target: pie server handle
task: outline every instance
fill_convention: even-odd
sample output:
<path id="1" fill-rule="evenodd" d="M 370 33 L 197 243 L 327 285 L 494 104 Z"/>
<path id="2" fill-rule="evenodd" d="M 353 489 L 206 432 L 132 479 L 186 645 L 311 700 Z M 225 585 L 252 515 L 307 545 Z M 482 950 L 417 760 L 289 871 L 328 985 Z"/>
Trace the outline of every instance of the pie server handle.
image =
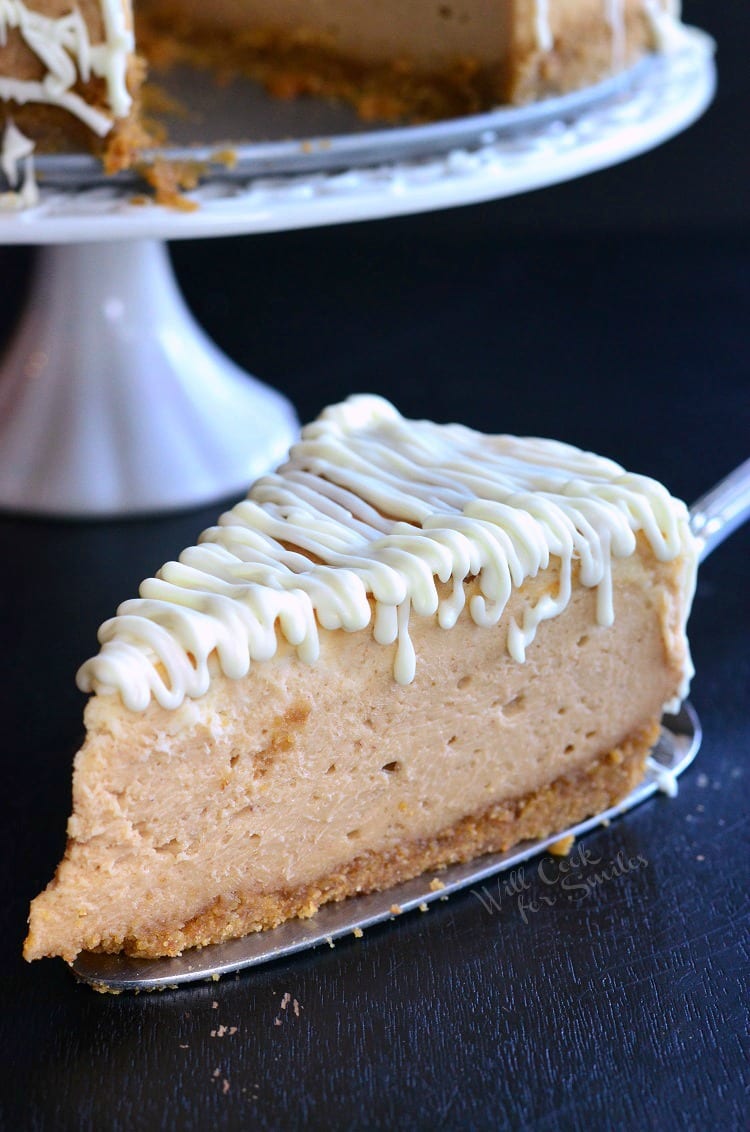
<path id="1" fill-rule="evenodd" d="M 690 527 L 700 544 L 699 558 L 701 562 L 750 516 L 750 459 L 748 459 L 697 500 L 690 509 Z"/>

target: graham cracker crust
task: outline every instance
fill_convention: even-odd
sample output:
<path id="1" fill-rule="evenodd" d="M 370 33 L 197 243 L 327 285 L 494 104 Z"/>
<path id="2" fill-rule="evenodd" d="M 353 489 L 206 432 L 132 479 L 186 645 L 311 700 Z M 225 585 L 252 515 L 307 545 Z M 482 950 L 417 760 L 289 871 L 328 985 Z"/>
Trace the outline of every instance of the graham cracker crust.
<path id="1" fill-rule="evenodd" d="M 191 947 L 200 947 L 274 927 L 293 917 L 309 918 L 325 903 L 388 888 L 431 870 L 474 859 L 487 853 L 504 851 L 524 840 L 546 837 L 617 803 L 642 779 L 647 755 L 659 736 L 659 723 L 658 719 L 632 733 L 617 747 L 599 756 L 585 768 L 559 778 L 533 794 L 492 805 L 477 815 L 468 816 L 430 839 L 407 842 L 392 851 L 364 853 L 336 872 L 319 878 L 315 883 L 289 891 L 238 894 L 232 899 L 223 896 L 181 927 L 154 927 L 135 938 L 107 938 L 94 949 L 101 952 L 120 952 L 143 958 L 174 956 Z"/>

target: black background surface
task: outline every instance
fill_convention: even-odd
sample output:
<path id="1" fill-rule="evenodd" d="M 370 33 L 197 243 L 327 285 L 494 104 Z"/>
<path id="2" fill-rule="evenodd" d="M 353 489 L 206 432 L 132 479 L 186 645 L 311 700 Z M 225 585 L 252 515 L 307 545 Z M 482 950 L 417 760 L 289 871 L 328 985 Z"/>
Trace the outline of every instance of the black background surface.
<path id="1" fill-rule="evenodd" d="M 697 673 L 691 698 L 705 725 L 705 744 L 674 801 L 660 797 L 584 841 L 592 858 L 576 870 L 586 899 L 568 900 L 562 885 L 545 885 L 534 862 L 524 870 L 533 909 L 504 894 L 493 913 L 470 891 L 347 942 L 220 983 L 154 995 L 110 997 L 77 985 L 61 961 L 26 965 L 20 957 L 28 901 L 47 882 L 62 851 L 70 796 L 70 761 L 80 739 L 83 698 L 74 688 L 73 672 L 93 650 L 97 625 L 157 567 L 213 520 L 219 507 L 156 520 L 72 524 L 0 516 L 2 784 L 1 816 L 0 1126 L 11 1129 L 408 1128 L 742 1128 L 748 1115 L 748 962 L 749 529 L 739 532 L 703 566 L 690 630 Z M 382 392 L 409 415 L 458 420 L 483 429 L 554 436 L 604 453 L 657 478 L 689 501 L 747 456 L 750 448 L 750 212 L 747 189 L 748 5 L 693 0 L 686 15 L 719 39 L 721 87 L 716 104 L 698 126 L 660 150 L 627 165 L 527 197 L 428 216 L 307 232 L 174 245 L 179 282 L 201 323 L 234 359 L 291 396 L 303 420 L 355 390 Z M 0 333 L 6 341 L 19 308 L 31 252 L 0 250 Z M 620 855 L 644 862 L 618 878 L 600 879 Z M 299 1016 L 280 1005 L 286 991 L 300 1004 Z M 218 1026 L 238 1027 L 236 1034 L 211 1038 Z"/>

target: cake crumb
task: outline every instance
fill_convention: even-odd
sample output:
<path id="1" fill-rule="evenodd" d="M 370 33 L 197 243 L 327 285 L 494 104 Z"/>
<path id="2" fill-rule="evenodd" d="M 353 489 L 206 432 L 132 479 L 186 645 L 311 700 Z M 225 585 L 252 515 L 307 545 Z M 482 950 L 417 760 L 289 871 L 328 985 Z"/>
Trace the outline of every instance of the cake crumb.
<path id="1" fill-rule="evenodd" d="M 355 927 L 353 930 L 353 934 L 355 938 L 359 939 L 363 937 L 363 932 L 361 928 Z"/>
<path id="2" fill-rule="evenodd" d="M 214 1078 L 218 1078 L 221 1074 L 221 1072 L 219 1067 L 218 1067 L 213 1071 L 212 1076 Z"/>
<path id="3" fill-rule="evenodd" d="M 419 906 L 419 911 L 425 913 L 428 911 L 428 905 L 426 902 L 422 902 Z"/>
<path id="4" fill-rule="evenodd" d="M 214 151 L 211 155 L 211 159 L 212 163 L 224 165 L 227 169 L 231 170 L 235 169 L 238 163 L 238 155 L 236 149 L 230 148 L 225 148 Z"/>
<path id="5" fill-rule="evenodd" d="M 433 878 L 431 881 L 429 886 L 431 891 L 436 892 L 445 889 L 445 884 L 437 878 Z"/>
<path id="6" fill-rule="evenodd" d="M 288 1005 L 291 1001 L 291 996 L 289 992 L 285 992 L 282 998 L 281 1003 L 281 1009 L 285 1011 Z"/>
<path id="7" fill-rule="evenodd" d="M 228 1079 L 224 1077 L 222 1084 L 222 1092 L 225 1096 L 230 1090 L 230 1083 Z"/>
<path id="8" fill-rule="evenodd" d="M 274 1020 L 274 1026 L 281 1026 L 282 1024 L 281 1018 L 278 1015 Z"/>
<path id="9" fill-rule="evenodd" d="M 198 209 L 197 203 L 185 196 L 185 192 L 195 188 L 205 170 L 205 165 L 199 162 L 191 161 L 180 162 L 158 159 L 136 167 L 143 178 L 155 191 L 155 200 L 157 204 L 179 211 L 190 212 Z"/>
<path id="10" fill-rule="evenodd" d="M 552 855 L 558 857 L 567 857 L 570 853 L 575 843 L 575 838 L 573 834 L 570 834 L 553 843 L 548 848 L 548 852 Z"/>
<path id="11" fill-rule="evenodd" d="M 700 788 L 706 788 L 709 784 L 709 778 L 707 774 L 701 772 L 697 777 L 696 781 L 696 785 Z"/>
<path id="12" fill-rule="evenodd" d="M 179 1048 L 183 1049 L 187 1049 L 189 1048 L 189 1044 L 183 1044 L 181 1043 L 179 1047 Z"/>
<path id="13" fill-rule="evenodd" d="M 396 916 L 402 914 L 402 909 L 400 905 L 394 903 L 391 906 L 390 911 L 392 915 Z"/>
<path id="14" fill-rule="evenodd" d="M 295 998 L 292 1003 L 295 1016 L 299 1018 L 301 1007 L 297 999 Z"/>
<path id="15" fill-rule="evenodd" d="M 219 1004 L 217 1000 L 213 1000 L 211 1006 L 213 1010 L 217 1010 L 219 1008 Z"/>
<path id="16" fill-rule="evenodd" d="M 331 936 L 326 936 L 325 939 L 331 949 L 333 949 L 335 945 L 333 940 Z"/>

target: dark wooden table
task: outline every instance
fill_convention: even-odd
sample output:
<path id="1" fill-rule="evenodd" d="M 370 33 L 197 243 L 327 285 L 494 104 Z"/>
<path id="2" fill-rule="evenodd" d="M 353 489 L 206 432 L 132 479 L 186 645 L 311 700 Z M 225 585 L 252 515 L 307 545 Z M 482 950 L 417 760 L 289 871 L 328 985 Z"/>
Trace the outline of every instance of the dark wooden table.
<path id="1" fill-rule="evenodd" d="M 738 533 L 703 566 L 690 629 L 697 672 L 691 697 L 706 730 L 703 748 L 673 801 L 661 796 L 585 840 L 587 857 L 574 866 L 578 900 L 550 880 L 552 858 L 526 865 L 524 901 L 501 892 L 493 911 L 471 891 L 349 941 L 221 982 L 153 995 L 105 997 L 77 984 L 61 961 L 26 965 L 19 956 L 29 899 L 47 882 L 62 850 L 70 797 L 70 762 L 81 734 L 82 699 L 73 686 L 75 667 L 93 651 L 97 626 L 140 581 L 212 521 L 220 505 L 195 513 L 141 521 L 74 523 L 0 517 L 1 715 L 2 720 L 0 1126 L 7 1129 L 102 1130 L 293 1128 L 741 1128 L 747 1123 L 750 731 L 750 529 Z M 325 231 L 180 245 L 173 252 L 185 293 L 209 332 L 236 360 L 290 394 L 303 418 L 353 391 L 372 390 L 391 397 L 406 414 L 458 420 L 490 430 L 550 435 L 602 451 L 692 499 L 747 455 L 750 448 L 750 236 L 739 91 L 748 93 L 728 41 L 725 84 L 715 110 L 688 135 L 632 165 L 530 197 L 451 213 Z M 28 253 L 0 252 L 3 338 L 11 331 Z M 715 13 L 718 34 L 740 36 L 728 16 Z M 637 864 L 615 877 L 623 859 Z"/>

